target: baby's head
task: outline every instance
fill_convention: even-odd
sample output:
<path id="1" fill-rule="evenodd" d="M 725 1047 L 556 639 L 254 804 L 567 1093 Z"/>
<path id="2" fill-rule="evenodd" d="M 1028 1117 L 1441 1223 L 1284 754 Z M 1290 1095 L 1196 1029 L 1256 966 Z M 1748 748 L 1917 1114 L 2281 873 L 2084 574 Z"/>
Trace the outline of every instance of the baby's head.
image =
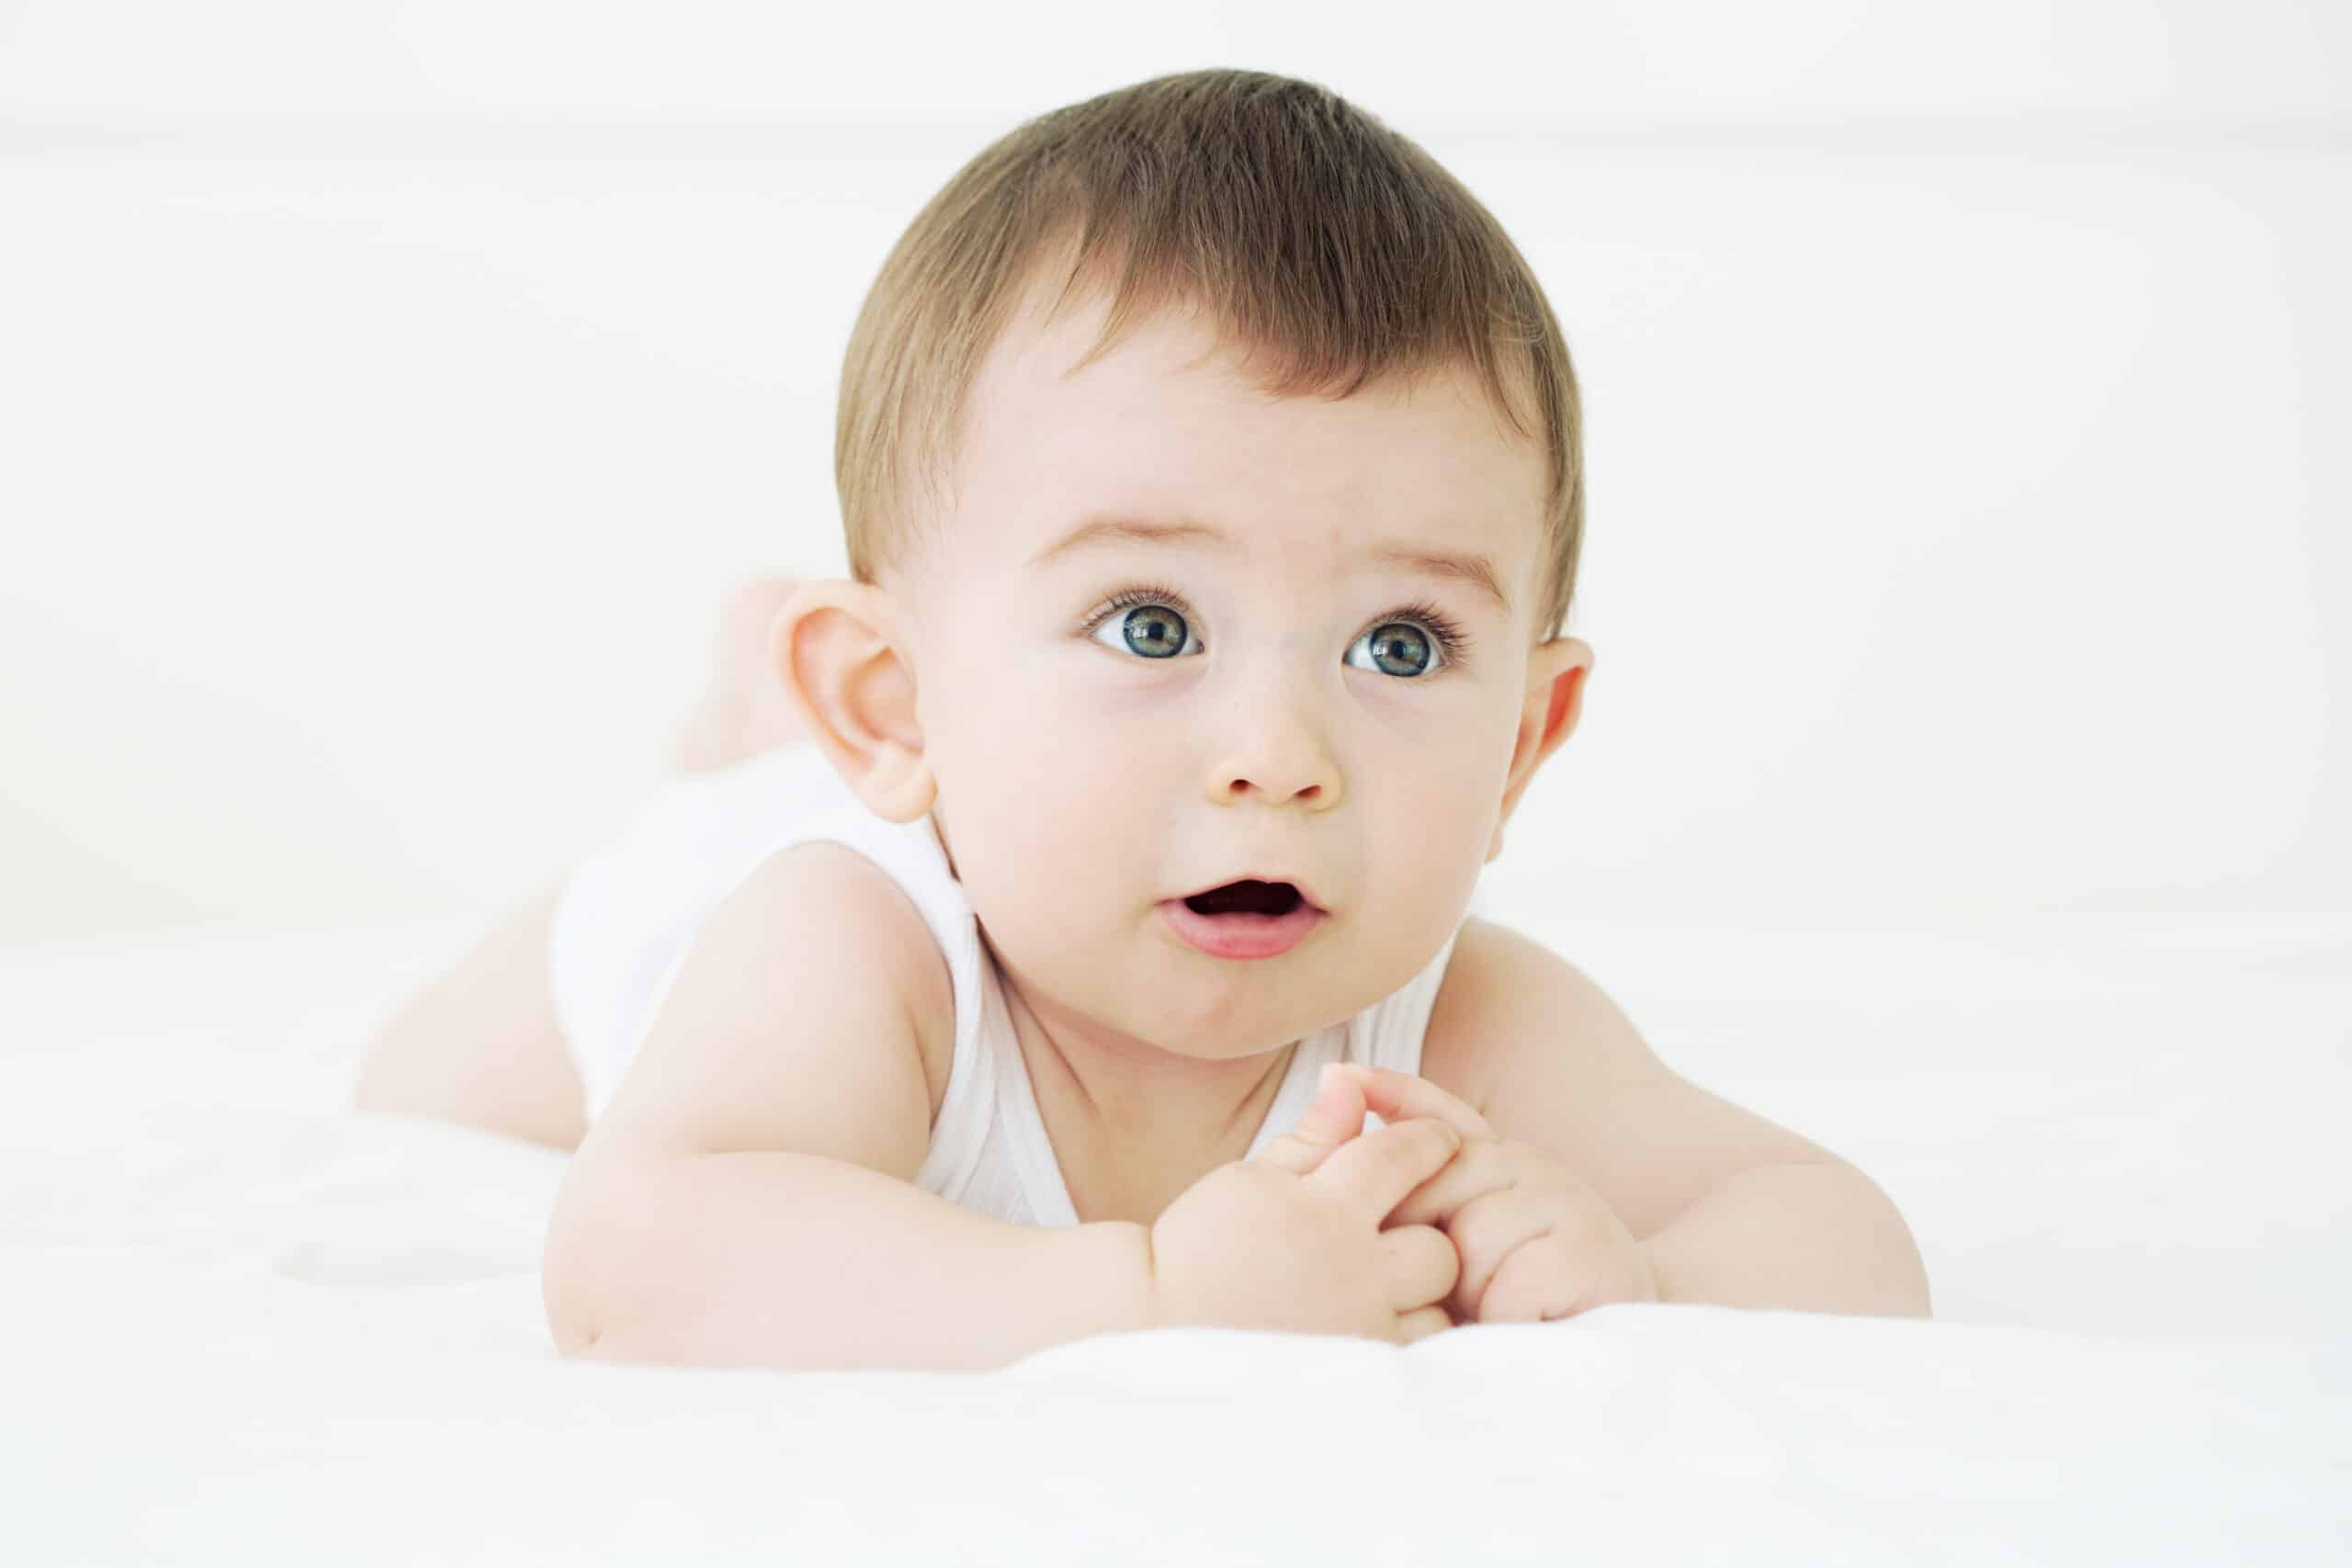
<path id="1" fill-rule="evenodd" d="M 807 582 L 776 621 L 774 658 L 812 739 L 876 815 L 907 823 L 930 813 L 998 961 L 1034 1009 L 1050 998 L 1063 1023 L 1201 1058 L 1251 1055 L 1351 1014 L 1411 979 L 1453 933 L 1530 777 L 1576 725 L 1590 647 L 1559 634 L 1573 590 L 1583 519 L 1578 395 L 1562 333 L 1532 275 L 1494 218 L 1422 151 L 1317 85 L 1254 73 L 1211 70 L 1157 79 L 1033 119 L 977 156 L 922 210 L 888 256 L 853 331 L 842 384 L 835 457 L 853 579 Z M 1294 881 L 1327 916 L 1287 953 L 1251 961 L 1213 956 L 1181 939 L 1160 905 L 1242 876 Z"/>

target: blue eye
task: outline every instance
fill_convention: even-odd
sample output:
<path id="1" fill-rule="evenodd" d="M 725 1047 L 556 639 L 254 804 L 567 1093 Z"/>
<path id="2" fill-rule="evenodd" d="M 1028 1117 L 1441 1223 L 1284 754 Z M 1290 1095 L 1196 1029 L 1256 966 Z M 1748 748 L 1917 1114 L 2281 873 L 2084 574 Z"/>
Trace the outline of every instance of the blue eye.
<path id="1" fill-rule="evenodd" d="M 1467 653 L 1468 638 L 1456 623 L 1434 605 L 1418 602 L 1396 610 L 1367 630 L 1348 651 L 1371 644 L 1376 662 L 1368 668 L 1404 678 L 1421 678 L 1458 662 Z M 1085 629 L 1089 636 L 1106 628 L 1117 630 L 1118 644 L 1098 637 L 1107 647 L 1124 648 L 1147 660 L 1164 660 L 1175 658 L 1197 641 L 1190 637 L 1186 602 L 1171 589 L 1146 586 L 1125 590 L 1112 597 L 1089 618 Z"/>
<path id="2" fill-rule="evenodd" d="M 1182 614 L 1165 602 L 1165 594 L 1114 601 L 1093 625 L 1116 626 L 1126 648 L 1148 659 L 1165 660 L 1182 652 L 1187 642 L 1188 626 Z"/>
<path id="3" fill-rule="evenodd" d="M 1372 644 L 1375 660 L 1393 660 L 1403 666 L 1403 670 L 1390 669 L 1385 662 L 1376 666 L 1385 672 L 1417 676 L 1426 674 L 1439 662 L 1440 638 L 1416 626 L 1412 620 L 1392 619 L 1366 633 L 1364 638 Z"/>

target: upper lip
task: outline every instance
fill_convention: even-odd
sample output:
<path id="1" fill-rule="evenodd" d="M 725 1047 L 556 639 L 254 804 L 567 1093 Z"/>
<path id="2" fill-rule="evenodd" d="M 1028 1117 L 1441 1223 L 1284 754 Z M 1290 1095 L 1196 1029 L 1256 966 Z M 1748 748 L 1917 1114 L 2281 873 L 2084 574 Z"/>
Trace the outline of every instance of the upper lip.
<path id="1" fill-rule="evenodd" d="M 1304 901 L 1319 911 L 1328 912 L 1307 883 L 1297 875 L 1280 872 L 1250 871 L 1228 875 L 1182 895 L 1178 895 L 1179 899 L 1193 897 L 1239 881 L 1258 881 L 1271 884 L 1285 883 L 1296 889 Z"/>

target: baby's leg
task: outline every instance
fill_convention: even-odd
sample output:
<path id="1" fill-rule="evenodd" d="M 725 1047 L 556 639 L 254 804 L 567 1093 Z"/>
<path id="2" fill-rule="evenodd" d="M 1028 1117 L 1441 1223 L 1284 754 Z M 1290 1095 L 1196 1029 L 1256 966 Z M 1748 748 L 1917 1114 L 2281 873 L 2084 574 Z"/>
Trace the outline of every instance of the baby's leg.
<path id="1" fill-rule="evenodd" d="M 406 1002 L 377 1040 L 357 1080 L 353 1109 L 408 1114 L 472 1125 L 569 1151 L 584 1136 L 583 1089 L 555 1021 L 548 977 L 548 930 L 560 890 L 548 890 L 510 918 L 459 964 Z M 712 681 L 674 750 L 675 761 L 688 773 L 722 766 L 799 737 L 799 721 L 780 690 L 767 654 L 767 632 L 797 578 L 752 579 L 734 591 L 722 610 Z"/>
<path id="2" fill-rule="evenodd" d="M 570 1152 L 584 1136 L 583 1089 L 555 1021 L 548 977 L 548 928 L 559 895 L 549 889 L 514 915 L 451 971 L 408 999 L 378 1038 L 356 1084 L 354 1110 L 404 1114 L 471 1125 Z"/>
<path id="3" fill-rule="evenodd" d="M 723 766 L 803 737 L 801 721 L 782 691 L 779 673 L 771 660 L 768 637 L 776 614 L 798 585 L 798 578 L 773 577 L 748 580 L 735 590 L 722 609 L 712 677 L 673 751 L 680 769 L 692 773 Z"/>

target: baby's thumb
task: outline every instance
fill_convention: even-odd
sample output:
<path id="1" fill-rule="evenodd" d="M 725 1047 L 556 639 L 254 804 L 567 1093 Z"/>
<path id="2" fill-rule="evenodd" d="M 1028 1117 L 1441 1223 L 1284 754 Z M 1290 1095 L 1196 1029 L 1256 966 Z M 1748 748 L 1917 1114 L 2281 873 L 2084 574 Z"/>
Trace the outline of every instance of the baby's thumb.
<path id="1" fill-rule="evenodd" d="M 1333 1063 L 1323 1066 L 1317 1092 L 1295 1126 L 1269 1141 L 1259 1157 L 1302 1176 L 1312 1172 L 1335 1150 L 1362 1133 L 1367 1108 L 1360 1079 Z"/>

